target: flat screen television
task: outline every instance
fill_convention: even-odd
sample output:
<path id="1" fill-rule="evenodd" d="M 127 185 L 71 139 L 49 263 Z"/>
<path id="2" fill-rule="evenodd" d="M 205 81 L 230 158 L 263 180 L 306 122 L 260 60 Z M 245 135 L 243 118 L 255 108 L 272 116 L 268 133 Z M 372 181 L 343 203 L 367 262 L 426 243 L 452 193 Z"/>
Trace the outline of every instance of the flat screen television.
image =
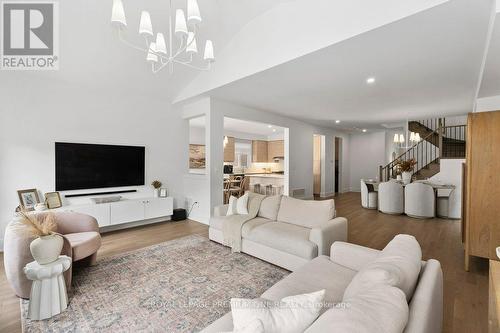
<path id="1" fill-rule="evenodd" d="M 74 143 L 67 143 L 55 142 L 55 157 L 56 191 L 60 191 L 103 188 L 129 186 L 140 186 L 145 184 L 145 147 L 137 146 L 128 146 Z"/>

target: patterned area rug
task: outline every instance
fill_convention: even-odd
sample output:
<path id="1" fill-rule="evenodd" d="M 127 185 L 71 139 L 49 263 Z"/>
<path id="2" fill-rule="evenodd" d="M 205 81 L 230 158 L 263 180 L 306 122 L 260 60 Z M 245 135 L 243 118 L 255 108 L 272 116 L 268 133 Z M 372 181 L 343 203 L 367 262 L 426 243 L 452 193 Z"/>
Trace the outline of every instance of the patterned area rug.
<path id="1" fill-rule="evenodd" d="M 194 332 L 199 331 L 229 311 L 231 297 L 256 298 L 290 272 L 245 254 L 231 253 L 229 249 L 200 236 L 193 235 L 116 256 L 101 259 L 96 266 L 75 269 L 72 289 L 69 295 L 70 306 L 62 313 L 50 319 L 41 321 L 32 321 L 27 318 L 28 300 L 21 301 L 22 323 L 24 332 Z"/>

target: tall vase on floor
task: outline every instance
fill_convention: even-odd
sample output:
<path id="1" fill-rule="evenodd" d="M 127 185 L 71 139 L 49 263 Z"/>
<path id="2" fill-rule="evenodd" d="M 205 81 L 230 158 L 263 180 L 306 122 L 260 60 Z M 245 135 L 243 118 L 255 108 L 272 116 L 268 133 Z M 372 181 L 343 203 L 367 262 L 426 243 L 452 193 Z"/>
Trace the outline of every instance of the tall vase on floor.
<path id="1" fill-rule="evenodd" d="M 39 265 L 43 265 L 51 263 L 58 259 L 63 247 L 63 239 L 61 235 L 55 234 L 49 234 L 51 235 L 41 236 L 33 240 L 30 244 L 30 250 L 33 257 Z"/>

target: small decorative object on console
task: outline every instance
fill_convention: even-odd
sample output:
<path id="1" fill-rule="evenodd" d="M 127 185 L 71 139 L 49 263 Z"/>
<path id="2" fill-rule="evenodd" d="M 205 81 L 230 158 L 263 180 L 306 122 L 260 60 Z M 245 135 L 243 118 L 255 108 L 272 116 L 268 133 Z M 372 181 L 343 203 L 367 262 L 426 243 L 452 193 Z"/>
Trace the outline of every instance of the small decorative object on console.
<path id="1" fill-rule="evenodd" d="M 154 190 L 154 197 L 159 197 L 160 195 L 160 189 L 162 185 L 161 181 L 157 180 L 155 180 L 150 184 L 153 186 Z"/>
<path id="2" fill-rule="evenodd" d="M 168 195 L 168 193 L 167 188 L 160 188 L 160 191 L 159 196 L 162 197 L 167 197 Z"/>
<path id="3" fill-rule="evenodd" d="M 24 210 L 33 210 L 36 204 L 40 202 L 39 200 L 38 191 L 35 189 L 28 189 L 24 190 L 17 190 L 19 199 L 21 205 Z"/>
<path id="4" fill-rule="evenodd" d="M 47 208 L 51 209 L 58 208 L 62 207 L 62 201 L 59 192 L 47 192 L 49 193 L 45 193 L 45 203 L 47 207 Z"/>

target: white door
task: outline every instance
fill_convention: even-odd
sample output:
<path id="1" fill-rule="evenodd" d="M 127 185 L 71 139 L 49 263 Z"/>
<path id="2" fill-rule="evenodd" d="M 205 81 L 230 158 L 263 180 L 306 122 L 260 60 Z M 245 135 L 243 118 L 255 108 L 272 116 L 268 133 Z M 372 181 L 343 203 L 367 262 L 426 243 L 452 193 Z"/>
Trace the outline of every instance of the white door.
<path id="1" fill-rule="evenodd" d="M 110 225 L 110 204 L 93 204 L 95 205 L 90 205 L 74 206 L 64 211 L 67 211 L 85 214 L 93 217 L 97 220 L 99 227 Z"/>
<path id="2" fill-rule="evenodd" d="M 111 203 L 111 224 L 117 224 L 137 221 L 144 220 L 145 204 L 146 200 L 126 200 L 118 202 Z"/>
<path id="3" fill-rule="evenodd" d="M 172 215 L 173 211 L 173 199 L 170 197 L 166 198 L 153 198 L 145 200 L 146 204 L 145 205 L 145 218 L 148 219 L 168 216 Z"/>

